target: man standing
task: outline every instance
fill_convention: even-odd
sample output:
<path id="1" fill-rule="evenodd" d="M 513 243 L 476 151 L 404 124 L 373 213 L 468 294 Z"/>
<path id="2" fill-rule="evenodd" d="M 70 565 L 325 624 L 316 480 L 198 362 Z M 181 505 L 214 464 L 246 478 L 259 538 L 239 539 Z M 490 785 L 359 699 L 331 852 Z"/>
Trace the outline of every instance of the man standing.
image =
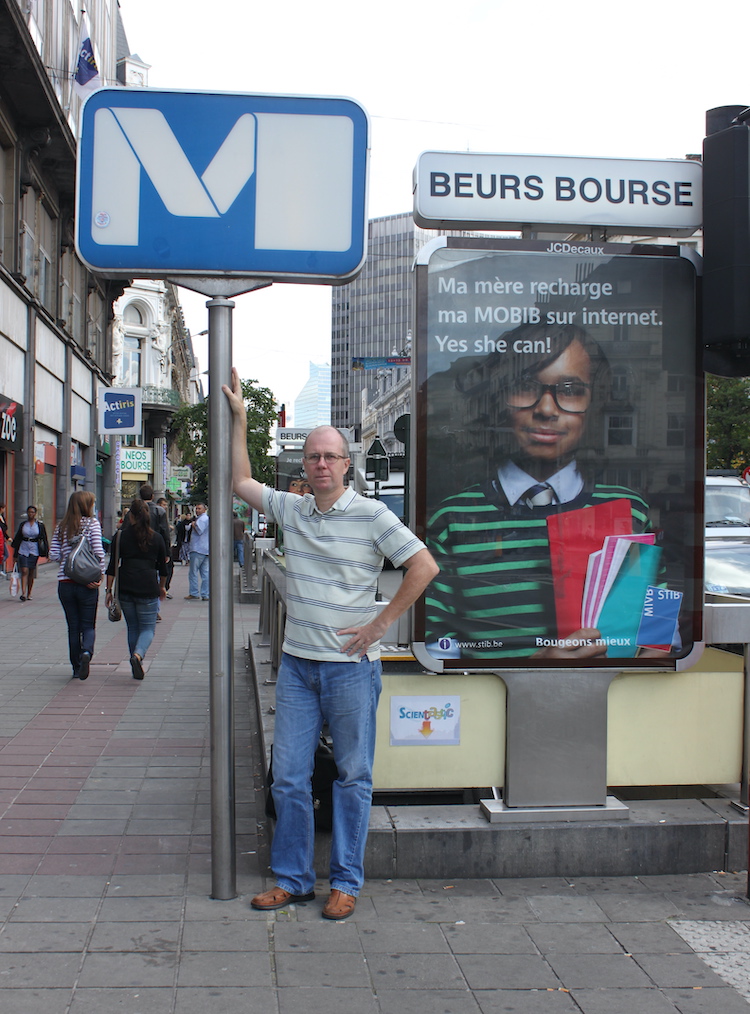
<path id="1" fill-rule="evenodd" d="M 251 906 L 264 912 L 314 898 L 314 821 L 311 785 L 315 750 L 324 721 L 330 726 L 338 775 L 333 787 L 333 831 L 330 872 L 331 894 L 322 912 L 324 918 L 338 920 L 351 915 L 364 880 L 364 854 L 371 805 L 376 709 L 381 687 L 379 641 L 389 626 L 416 600 L 439 570 L 426 547 L 381 502 L 360 496 L 344 484 L 350 463 L 346 439 L 330 425 L 316 428 L 308 436 L 302 453 L 312 493 L 305 496 L 274 490 L 253 479 L 247 451 L 247 422 L 239 375 L 232 370 L 232 388 L 222 386 L 233 411 L 232 461 L 235 492 L 284 531 L 287 619 L 276 697 L 273 795 L 277 818 L 270 859 L 277 886 L 253 898 Z M 407 571 L 398 592 L 378 616 L 375 601 L 377 578 L 386 556 Z"/>
<path id="2" fill-rule="evenodd" d="M 206 506 L 202 503 L 195 506 L 195 518 L 190 527 L 191 532 L 189 546 L 189 594 L 184 598 L 189 599 L 197 599 L 201 598 L 206 602 L 209 597 L 209 519 Z"/>

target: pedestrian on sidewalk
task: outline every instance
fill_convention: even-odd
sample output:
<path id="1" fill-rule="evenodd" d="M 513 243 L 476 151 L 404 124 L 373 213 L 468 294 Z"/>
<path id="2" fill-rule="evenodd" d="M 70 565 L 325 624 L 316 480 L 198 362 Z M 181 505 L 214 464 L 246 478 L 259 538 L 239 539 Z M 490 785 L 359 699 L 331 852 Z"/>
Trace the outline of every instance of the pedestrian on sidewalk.
<path id="1" fill-rule="evenodd" d="M 79 584 L 66 576 L 64 570 L 65 563 L 73 547 L 71 543 L 80 534 L 88 541 L 104 572 L 106 560 L 102 542 L 101 524 L 94 516 L 95 495 L 88 491 L 78 491 L 71 494 L 65 514 L 54 532 L 52 542 L 49 548 L 49 558 L 60 562 L 58 573 L 58 594 L 67 620 L 69 643 L 69 655 L 73 671 L 73 678 L 87 679 L 94 650 L 96 615 L 101 578 L 86 585 Z"/>
<path id="2" fill-rule="evenodd" d="M 277 681 L 272 790 L 277 817 L 270 858 L 277 886 L 251 899 L 252 908 L 267 911 L 314 898 L 314 816 L 311 786 L 315 751 L 324 721 L 329 725 L 338 775 L 333 787 L 333 830 L 330 871 L 331 894 L 322 912 L 324 919 L 339 920 L 351 915 L 364 880 L 364 854 L 371 808 L 376 709 L 381 687 L 380 639 L 391 625 L 421 594 L 439 570 L 425 545 L 380 501 L 362 497 L 344 483 L 351 462 L 345 435 L 328 425 L 312 429 L 305 442 L 302 455 L 313 496 L 274 490 L 253 479 L 247 448 L 247 419 L 238 372 L 232 369 L 232 387 L 222 385 L 233 412 L 232 458 L 234 491 L 284 531 L 287 617 L 283 653 Z M 386 557 L 407 571 L 397 593 L 378 615 L 375 600 L 378 576 Z"/>
<path id="3" fill-rule="evenodd" d="M 170 592 L 170 588 L 174 567 L 174 562 L 172 548 L 172 539 L 174 528 L 169 519 L 169 505 L 166 497 L 162 497 L 157 500 L 157 507 L 163 509 L 167 519 L 168 533 L 168 540 L 166 544 L 168 575 L 166 585 L 166 598 L 171 600 L 172 596 Z"/>
<path id="4" fill-rule="evenodd" d="M 209 518 L 205 504 L 200 503 L 195 505 L 195 517 L 190 527 L 189 558 L 189 594 L 184 598 L 209 600 Z"/>
<path id="5" fill-rule="evenodd" d="M 244 522 L 239 516 L 237 512 L 233 512 L 233 539 L 235 555 L 241 569 L 244 569 L 244 539 L 245 527 Z"/>
<path id="6" fill-rule="evenodd" d="M 0 549 L 0 572 L 3 576 L 7 576 L 6 565 L 6 561 L 9 555 L 10 547 L 8 536 L 8 526 L 6 518 L 6 506 L 3 502 L 0 506 L 0 533 L 2 544 L 2 549 Z"/>
<path id="7" fill-rule="evenodd" d="M 159 603 L 166 595 L 167 566 L 165 545 L 162 535 L 152 529 L 148 503 L 137 497 L 131 503 L 127 523 L 122 526 L 119 542 L 119 552 L 115 555 L 114 542 L 107 568 L 105 604 L 108 608 L 112 601 L 112 590 L 116 569 L 119 563 L 118 597 L 126 623 L 131 670 L 134 679 L 142 680 L 144 676 L 143 660 L 154 636 Z"/>
<path id="8" fill-rule="evenodd" d="M 49 544 L 46 529 L 43 522 L 39 520 L 36 506 L 29 505 L 26 512 L 26 520 L 20 524 L 12 542 L 20 572 L 21 582 L 20 602 L 31 601 L 38 560 L 49 555 Z"/>
<path id="9" fill-rule="evenodd" d="M 188 508 L 176 525 L 176 542 L 178 561 L 182 564 L 189 564 L 189 548 L 190 534 L 192 527 L 193 518 Z"/>

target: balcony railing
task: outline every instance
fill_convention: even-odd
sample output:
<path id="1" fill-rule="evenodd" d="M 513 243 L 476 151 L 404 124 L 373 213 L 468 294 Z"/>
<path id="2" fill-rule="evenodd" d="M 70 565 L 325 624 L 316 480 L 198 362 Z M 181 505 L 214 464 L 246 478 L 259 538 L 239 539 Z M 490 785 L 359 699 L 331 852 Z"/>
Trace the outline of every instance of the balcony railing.
<path id="1" fill-rule="evenodd" d="M 169 407 L 176 410 L 181 406 L 182 400 L 178 391 L 171 388 L 164 388 L 153 385 L 144 385 L 142 389 L 142 401 L 144 405 Z"/>

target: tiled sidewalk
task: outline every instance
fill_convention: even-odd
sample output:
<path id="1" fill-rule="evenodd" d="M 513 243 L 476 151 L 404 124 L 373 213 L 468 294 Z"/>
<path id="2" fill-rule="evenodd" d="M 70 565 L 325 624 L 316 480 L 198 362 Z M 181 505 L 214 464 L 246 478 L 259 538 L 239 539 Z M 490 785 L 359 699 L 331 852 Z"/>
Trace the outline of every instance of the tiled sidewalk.
<path id="1" fill-rule="evenodd" d="M 305 1014 L 746 1014 L 750 1008 L 740 992 L 750 976 L 750 914 L 744 873 L 664 877 L 501 880 L 430 879 L 367 882 L 352 919 L 328 924 L 319 915 L 328 886 L 319 882 L 317 901 L 265 914 L 250 910 L 248 899 L 267 882 L 264 820 L 257 816 L 255 718 L 243 647 L 258 624 L 256 607 L 235 607 L 236 657 L 238 897 L 230 901 L 210 900 L 207 604 L 183 600 L 187 575 L 177 568 L 173 600 L 165 604 L 142 684 L 130 677 L 123 624 L 108 624 L 102 612 L 92 673 L 87 682 L 70 681 L 65 629 L 53 579 L 43 574 L 30 605 L 0 598 L 4 649 L 0 660 L 0 1014 Z"/>

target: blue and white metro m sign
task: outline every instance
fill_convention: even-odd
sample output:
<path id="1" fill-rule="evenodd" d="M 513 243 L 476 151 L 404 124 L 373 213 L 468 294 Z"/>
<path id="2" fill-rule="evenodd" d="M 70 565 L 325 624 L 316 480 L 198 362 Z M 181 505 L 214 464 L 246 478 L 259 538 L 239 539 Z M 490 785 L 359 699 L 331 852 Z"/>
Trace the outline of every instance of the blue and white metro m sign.
<path id="1" fill-rule="evenodd" d="M 168 273 L 255 276 L 301 281 L 348 281 L 360 271 L 366 254 L 367 115 L 358 104 L 349 99 L 120 89 L 101 89 L 90 96 L 83 107 L 79 152 L 75 242 L 81 259 L 95 272 L 161 277 Z"/>

